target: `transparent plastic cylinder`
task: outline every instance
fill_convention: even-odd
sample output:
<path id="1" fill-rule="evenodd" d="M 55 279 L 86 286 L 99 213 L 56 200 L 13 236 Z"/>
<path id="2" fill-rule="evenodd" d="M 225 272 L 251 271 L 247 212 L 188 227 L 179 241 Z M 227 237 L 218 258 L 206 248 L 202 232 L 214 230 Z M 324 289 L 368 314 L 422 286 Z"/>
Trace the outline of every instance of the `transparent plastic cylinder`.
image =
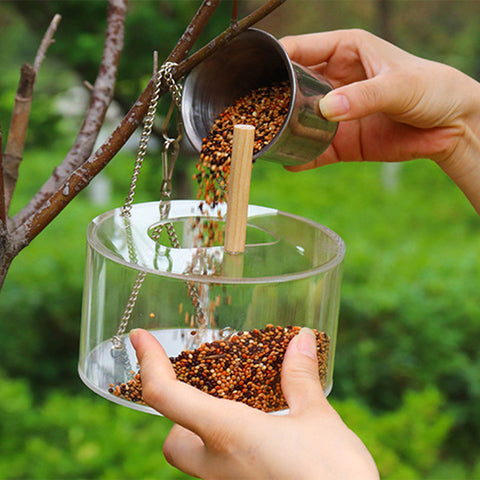
<path id="1" fill-rule="evenodd" d="M 87 251 L 79 365 L 79 374 L 86 385 L 98 394 L 116 403 L 146 412 L 158 413 L 146 405 L 111 394 L 112 386 L 127 382 L 138 369 L 136 356 L 128 338 L 129 330 L 136 328 L 147 329 L 158 339 L 172 360 L 185 352 L 195 352 L 204 346 L 221 342 L 228 347 L 229 342 L 261 337 L 266 331 L 280 334 L 305 325 L 322 334 L 327 345 L 320 365 L 322 382 L 326 395 L 331 391 L 338 318 L 342 265 L 345 247 L 341 238 L 331 230 L 310 220 L 265 207 L 249 206 L 245 253 L 231 256 L 222 249 L 222 234 L 226 210 L 201 207 L 199 201 L 172 201 L 168 217 L 160 222 L 158 203 L 134 204 L 130 217 L 123 217 L 119 209 L 105 213 L 92 221 L 87 230 Z M 266 341 L 259 350 L 268 351 L 269 346 Z M 278 379 L 280 367 L 277 359 L 275 368 Z M 228 356 L 229 362 L 236 365 L 237 361 Z M 285 410 L 284 405 L 269 410 Z"/>

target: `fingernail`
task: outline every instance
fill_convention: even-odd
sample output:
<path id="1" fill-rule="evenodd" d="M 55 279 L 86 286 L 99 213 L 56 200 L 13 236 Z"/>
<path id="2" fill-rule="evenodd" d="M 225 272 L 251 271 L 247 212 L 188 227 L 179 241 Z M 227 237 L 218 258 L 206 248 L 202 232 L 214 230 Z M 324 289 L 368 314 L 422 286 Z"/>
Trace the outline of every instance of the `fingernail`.
<path id="1" fill-rule="evenodd" d="M 300 331 L 297 335 L 297 341 L 296 345 L 299 352 L 313 359 L 317 360 L 316 343 L 316 338 L 314 333 L 311 329 L 304 327 Z"/>
<path id="2" fill-rule="evenodd" d="M 319 100 L 319 107 L 321 112 L 324 117 L 330 120 L 335 121 L 341 120 L 348 112 L 350 108 L 349 100 L 343 95 L 331 92 Z"/>

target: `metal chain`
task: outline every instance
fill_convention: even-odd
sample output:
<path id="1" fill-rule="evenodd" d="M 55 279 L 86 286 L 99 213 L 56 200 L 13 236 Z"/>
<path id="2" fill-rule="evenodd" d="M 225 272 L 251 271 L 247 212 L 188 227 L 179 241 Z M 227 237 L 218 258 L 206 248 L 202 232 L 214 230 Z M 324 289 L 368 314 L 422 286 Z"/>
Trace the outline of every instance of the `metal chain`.
<path id="1" fill-rule="evenodd" d="M 182 90 L 179 84 L 175 80 L 172 73 L 173 69 L 179 64 L 172 62 L 165 62 L 159 71 L 159 73 L 162 72 L 162 76 L 165 80 L 169 88 L 171 94 L 175 102 L 177 108 L 180 113 L 181 109 Z"/>
<path id="2" fill-rule="evenodd" d="M 135 249 L 133 239 L 131 226 L 130 221 L 130 216 L 123 216 L 124 226 L 126 234 L 127 240 L 127 244 L 128 254 L 130 262 L 134 263 L 134 264 L 138 263 L 137 253 Z"/>
<path id="3" fill-rule="evenodd" d="M 200 296 L 197 288 L 193 282 L 186 282 L 187 287 L 187 291 L 190 298 L 199 324 L 203 324 L 205 321 L 205 315 L 202 309 L 201 305 Z M 173 224 L 174 223 L 169 222 L 164 224 L 157 226 L 155 230 L 151 236 L 154 240 L 158 241 L 164 226 L 167 231 L 169 238 L 172 247 L 177 249 L 181 248 L 181 246 Z"/>
<path id="4" fill-rule="evenodd" d="M 155 89 L 150 102 L 140 140 L 128 195 L 122 208 L 121 214 L 125 221 L 125 227 L 127 235 L 127 244 L 130 261 L 137 264 L 137 255 L 133 243 L 130 221 L 131 212 L 138 178 L 142 166 L 153 127 L 162 81 L 166 81 L 172 96 L 172 104 L 166 118 L 163 131 L 164 142 L 162 153 L 163 180 L 160 193 L 160 216 L 161 220 L 168 218 L 171 198 L 173 168 L 179 152 L 179 144 L 182 135 L 181 110 L 181 89 L 173 77 L 172 71 L 177 64 L 170 62 L 166 62 L 157 73 L 155 77 Z M 116 333 L 112 338 L 112 354 L 115 359 L 121 359 L 127 369 L 128 360 L 118 354 L 123 350 L 123 338 L 138 297 L 141 288 L 146 277 L 146 272 L 138 272 Z M 197 320 L 201 326 L 206 320 L 201 305 L 200 296 L 196 285 L 192 282 L 187 282 L 187 290 L 192 302 Z M 166 229 L 172 248 L 180 248 L 180 243 L 172 222 L 166 222 L 157 226 L 151 236 L 153 240 L 158 241 L 164 228 Z M 177 107 L 177 138 L 170 138 L 167 133 L 167 127 L 173 111 L 173 106 Z"/>
<path id="5" fill-rule="evenodd" d="M 114 350 L 122 350 L 123 348 L 122 336 L 124 333 L 136 302 L 137 297 L 146 275 L 146 272 L 139 272 L 136 278 L 126 306 L 116 333 L 112 338 L 112 342 Z M 133 243 L 130 220 L 130 216 L 123 216 L 127 238 L 127 246 L 130 260 L 133 264 L 138 262 L 137 255 Z"/>
<path id="6" fill-rule="evenodd" d="M 163 180 L 160 192 L 160 203 L 159 207 L 161 220 L 167 218 L 169 213 L 172 190 L 172 183 L 173 169 L 180 150 L 180 141 L 182 137 L 182 131 L 183 127 L 181 117 L 181 105 L 179 99 L 175 99 L 173 92 L 172 95 L 173 99 L 166 117 L 163 132 L 164 143 L 162 153 L 162 160 Z M 176 138 L 173 138 L 168 135 L 167 128 L 175 107 L 177 107 L 177 134 Z"/>
<path id="7" fill-rule="evenodd" d="M 172 74 L 172 70 L 178 65 L 172 62 L 165 62 L 155 76 L 155 88 L 150 102 L 140 140 L 129 192 L 126 198 L 124 206 L 122 208 L 122 216 L 130 216 L 134 197 L 138 176 L 142 167 L 152 130 L 155 118 L 157 106 L 160 95 L 160 90 L 163 80 L 165 80 L 174 99 L 177 106 L 181 104 L 181 90 L 179 86 L 175 81 Z"/>
<path id="8" fill-rule="evenodd" d="M 131 211 L 139 174 L 143 164 L 144 159 L 153 127 L 158 103 L 162 81 L 166 82 L 177 107 L 181 102 L 181 89 L 174 79 L 172 73 L 177 64 L 170 62 L 165 62 L 155 76 L 155 88 L 151 98 L 140 140 L 129 192 L 122 208 L 121 214 L 124 218 L 127 237 L 127 245 L 130 261 L 137 264 L 137 257 L 132 238 L 130 221 Z M 146 276 L 146 272 L 139 272 L 136 278 L 119 325 L 117 332 L 112 338 L 113 349 L 117 351 L 123 349 L 123 343 L 122 339 L 134 308 L 138 295 Z M 157 235 L 161 235 L 161 228 Z"/>
<path id="9" fill-rule="evenodd" d="M 123 350 L 123 342 L 122 337 L 124 334 L 135 305 L 140 290 L 144 280 L 146 276 L 146 272 L 139 272 L 137 275 L 131 292 L 120 323 L 116 334 L 112 338 L 112 344 L 114 350 Z"/>

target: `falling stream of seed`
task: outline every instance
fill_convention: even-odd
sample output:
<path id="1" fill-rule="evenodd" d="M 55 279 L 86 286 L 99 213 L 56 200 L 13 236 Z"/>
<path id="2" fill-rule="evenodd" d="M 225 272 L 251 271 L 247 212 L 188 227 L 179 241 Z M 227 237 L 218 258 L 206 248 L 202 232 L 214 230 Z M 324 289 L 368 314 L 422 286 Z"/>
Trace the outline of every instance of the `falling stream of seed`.
<path id="1" fill-rule="evenodd" d="M 213 207 L 220 203 L 226 202 L 231 159 L 233 132 L 234 125 L 239 124 L 253 125 L 255 128 L 254 155 L 273 141 L 284 123 L 287 116 L 291 97 L 291 89 L 286 82 L 265 87 L 261 87 L 238 99 L 233 105 L 226 108 L 215 121 L 208 135 L 203 141 L 199 160 L 196 166 L 198 172 L 193 176 L 199 185 L 197 198 L 202 199 L 209 205 Z"/>

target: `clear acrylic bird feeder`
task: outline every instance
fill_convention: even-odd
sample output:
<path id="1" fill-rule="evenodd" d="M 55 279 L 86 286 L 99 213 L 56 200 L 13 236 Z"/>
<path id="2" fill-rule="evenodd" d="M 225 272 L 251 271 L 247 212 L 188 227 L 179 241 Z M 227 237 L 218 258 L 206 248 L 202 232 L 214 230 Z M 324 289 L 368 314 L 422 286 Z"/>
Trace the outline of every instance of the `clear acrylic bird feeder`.
<path id="1" fill-rule="evenodd" d="M 243 402 L 267 411 L 283 411 L 288 407 L 280 398 L 279 382 L 283 349 L 287 338 L 304 326 L 314 329 L 318 338 L 319 371 L 324 390 L 328 395 L 332 385 L 342 266 L 345 248 L 343 240 L 328 228 L 310 220 L 270 208 L 248 205 L 245 253 L 233 257 L 224 250 L 223 239 L 227 205 L 220 204 L 212 208 L 197 200 L 170 200 L 168 188 L 163 188 L 161 202 L 135 204 L 131 193 L 123 207 L 105 213 L 91 221 L 87 231 L 87 250 L 79 366 L 79 374 L 88 387 L 106 399 L 131 408 L 152 413 L 158 413 L 127 391 L 138 372 L 137 358 L 128 338 L 129 330 L 136 328 L 146 328 L 158 339 L 170 357 L 180 379 L 214 395 Z M 169 155 L 178 145 L 166 139 L 163 187 L 169 186 L 173 164 L 168 165 Z M 132 194 L 141 164 L 137 159 Z"/>

